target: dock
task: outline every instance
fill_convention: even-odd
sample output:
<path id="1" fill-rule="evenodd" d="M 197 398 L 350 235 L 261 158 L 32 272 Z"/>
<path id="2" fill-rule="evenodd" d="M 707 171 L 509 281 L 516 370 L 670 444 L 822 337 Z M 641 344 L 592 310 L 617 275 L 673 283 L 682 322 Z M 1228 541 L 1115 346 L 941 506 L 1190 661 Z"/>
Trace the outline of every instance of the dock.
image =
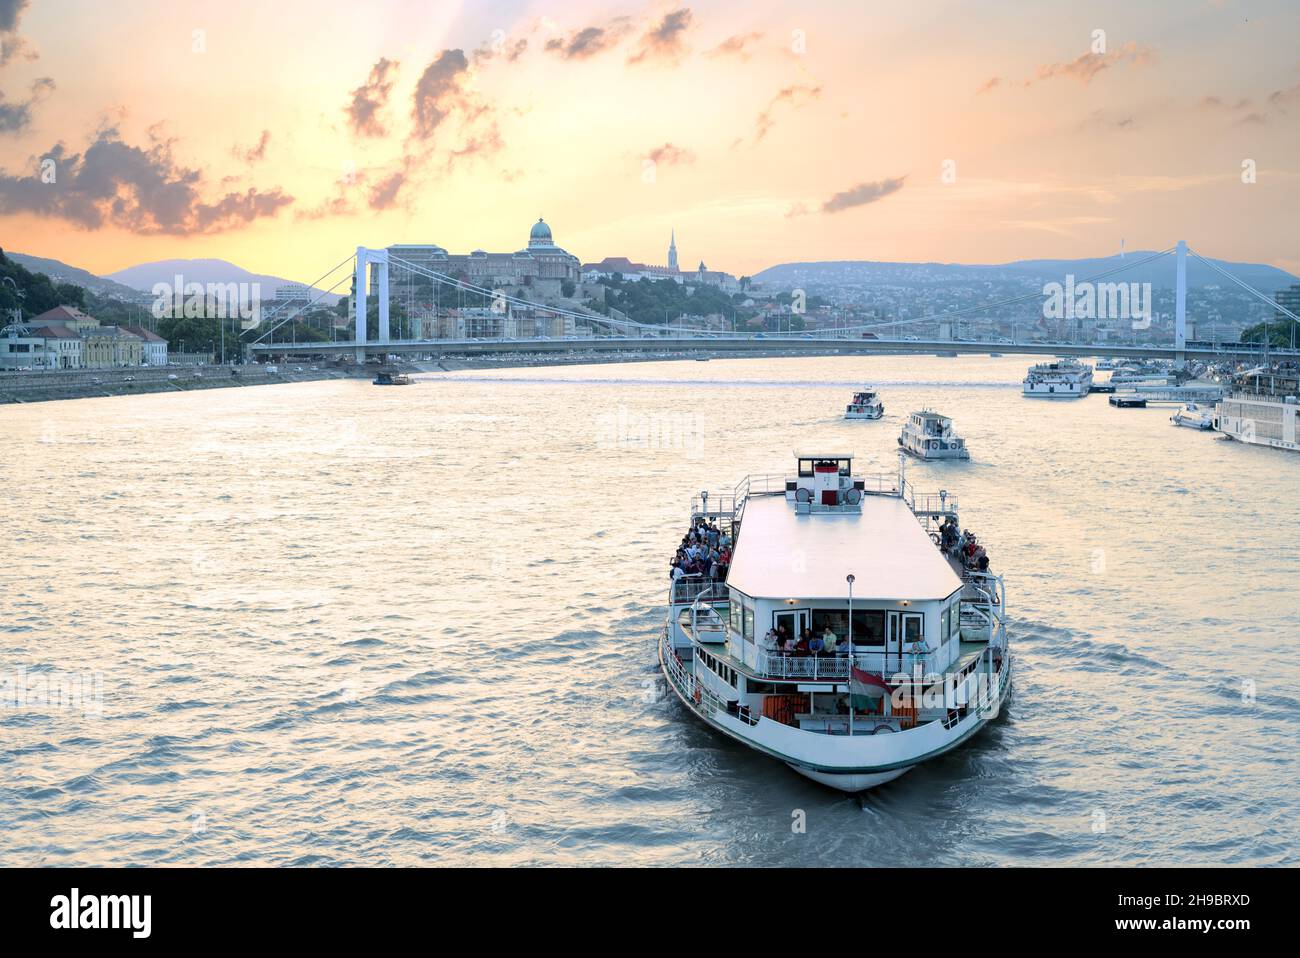
<path id="1" fill-rule="evenodd" d="M 1131 388 L 1115 392 L 1109 399 L 1111 405 L 1121 408 L 1144 408 L 1148 405 L 1181 405 L 1192 402 L 1212 404 L 1220 401 L 1225 393 L 1221 386 L 1208 384 L 1198 384 L 1185 386 L 1155 386 L 1148 388 Z"/>

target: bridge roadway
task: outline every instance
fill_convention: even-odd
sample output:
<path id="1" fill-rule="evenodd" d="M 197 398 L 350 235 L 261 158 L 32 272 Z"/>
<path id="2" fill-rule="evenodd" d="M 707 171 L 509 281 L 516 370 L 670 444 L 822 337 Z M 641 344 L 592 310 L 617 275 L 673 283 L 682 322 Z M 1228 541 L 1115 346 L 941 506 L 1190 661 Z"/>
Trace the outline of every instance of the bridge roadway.
<path id="1" fill-rule="evenodd" d="M 806 353 L 810 355 L 847 354 L 902 354 L 929 353 L 987 354 L 992 353 L 1061 356 L 1179 359 L 1179 351 L 1171 344 L 1124 345 L 1117 343 L 1093 344 L 1064 343 L 832 338 L 828 337 L 720 334 L 712 336 L 644 337 L 590 337 L 519 339 L 452 339 L 375 342 L 264 343 L 247 347 L 255 354 L 265 356 L 316 356 L 340 353 L 354 355 L 359 362 L 366 356 L 414 354 L 444 356 L 495 355 L 581 352 L 596 353 L 706 353 L 713 354 Z M 1257 346 L 1221 343 L 1213 345 L 1188 346 L 1181 352 L 1186 359 L 1263 359 L 1263 351 Z M 1300 349 L 1269 349 L 1270 359 L 1300 358 Z"/>

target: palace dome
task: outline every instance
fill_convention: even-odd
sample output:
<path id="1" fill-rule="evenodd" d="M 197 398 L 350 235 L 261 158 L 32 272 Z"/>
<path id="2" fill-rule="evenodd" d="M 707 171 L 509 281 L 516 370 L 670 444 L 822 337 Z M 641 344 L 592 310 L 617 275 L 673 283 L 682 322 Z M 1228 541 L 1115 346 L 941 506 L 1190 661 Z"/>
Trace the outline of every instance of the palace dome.
<path id="1" fill-rule="evenodd" d="M 530 242 L 539 240 L 544 241 L 548 244 L 552 242 L 552 233 L 550 228 L 540 216 L 537 223 L 532 226 L 530 233 Z"/>

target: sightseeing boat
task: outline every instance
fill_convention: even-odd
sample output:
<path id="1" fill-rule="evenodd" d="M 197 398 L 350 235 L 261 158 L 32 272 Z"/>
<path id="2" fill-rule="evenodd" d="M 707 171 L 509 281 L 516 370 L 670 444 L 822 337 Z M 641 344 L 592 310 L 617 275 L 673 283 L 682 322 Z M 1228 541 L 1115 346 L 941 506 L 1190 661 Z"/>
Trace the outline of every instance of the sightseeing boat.
<path id="1" fill-rule="evenodd" d="M 844 419 L 858 419 L 877 420 L 883 417 L 884 409 L 883 402 L 874 390 L 862 390 L 854 393 L 851 401 L 846 407 Z"/>
<path id="2" fill-rule="evenodd" d="M 1056 398 L 1060 399 L 1079 398 L 1088 394 L 1092 385 L 1093 371 L 1091 366 L 1069 359 L 1032 365 L 1022 383 L 1023 396 L 1034 398 Z"/>
<path id="3" fill-rule="evenodd" d="M 375 385 L 407 385 L 411 384 L 415 381 L 408 375 L 400 373 L 396 373 L 381 371 L 376 376 L 372 383 Z"/>
<path id="4" fill-rule="evenodd" d="M 923 460 L 934 460 L 949 459 L 968 460 L 970 455 L 963 438 L 957 436 L 953 430 L 951 419 L 929 409 L 924 409 L 910 415 L 904 425 L 898 441 L 902 450 Z"/>
<path id="5" fill-rule="evenodd" d="M 691 503 L 691 528 L 712 523 L 734 539 L 734 551 L 725 581 L 689 576 L 674 578 L 657 656 L 669 686 L 688 710 L 714 729 L 816 781 L 851 793 L 889 782 L 919 764 L 954 750 L 997 716 L 1010 690 L 1012 661 L 1006 640 L 1004 584 L 971 534 L 959 532 L 957 498 L 945 492 L 920 494 L 905 480 L 902 454 L 897 476 L 857 477 L 849 455 L 798 455 L 795 476 L 751 476 L 726 493 L 702 493 Z"/>

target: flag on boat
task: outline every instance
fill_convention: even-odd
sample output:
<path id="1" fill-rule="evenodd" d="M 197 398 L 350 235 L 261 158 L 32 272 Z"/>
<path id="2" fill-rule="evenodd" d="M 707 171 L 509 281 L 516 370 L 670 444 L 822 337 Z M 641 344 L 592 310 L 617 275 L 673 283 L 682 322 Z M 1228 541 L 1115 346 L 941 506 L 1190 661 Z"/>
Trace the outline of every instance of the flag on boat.
<path id="1" fill-rule="evenodd" d="M 891 690 L 881 675 L 869 672 L 853 667 L 851 671 L 851 679 L 850 688 L 852 709 L 863 711 L 874 710 L 881 698 L 890 694 Z"/>

